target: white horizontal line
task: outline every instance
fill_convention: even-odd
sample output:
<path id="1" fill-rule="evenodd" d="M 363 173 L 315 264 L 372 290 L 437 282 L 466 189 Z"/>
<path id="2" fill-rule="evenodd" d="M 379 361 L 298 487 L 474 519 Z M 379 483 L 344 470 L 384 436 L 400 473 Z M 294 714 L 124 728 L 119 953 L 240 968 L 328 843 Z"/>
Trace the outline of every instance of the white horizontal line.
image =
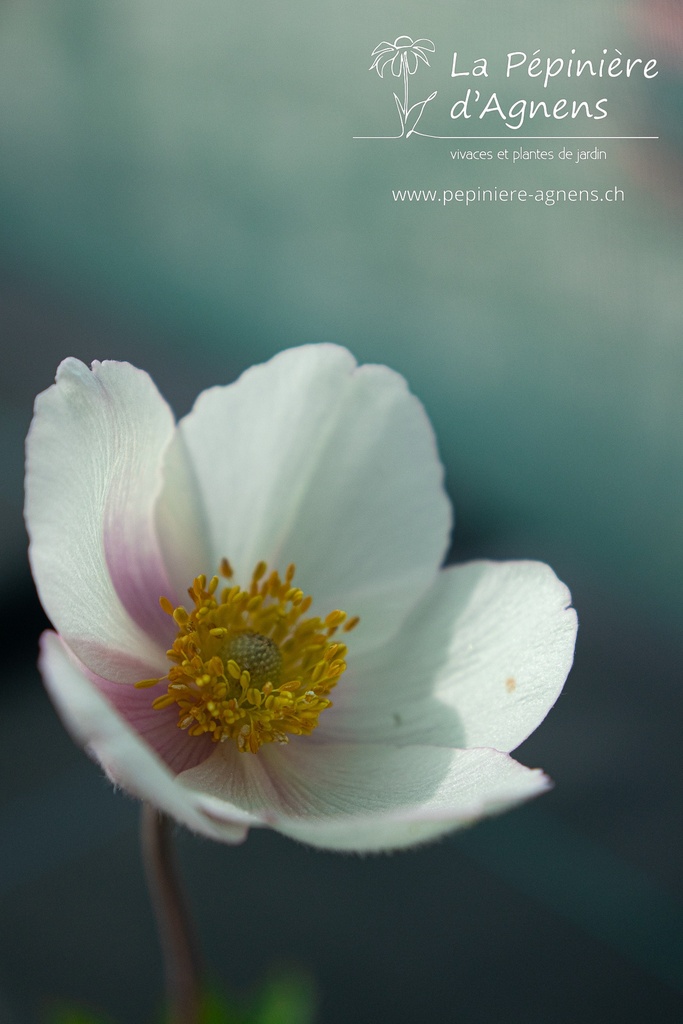
<path id="1" fill-rule="evenodd" d="M 597 141 L 606 140 L 658 140 L 659 136 L 636 135 L 632 136 L 513 136 L 509 135 L 503 136 L 435 136 L 414 132 L 414 134 L 424 138 L 430 138 L 440 140 L 477 140 L 488 139 L 513 141 L 517 139 L 533 140 L 593 140 Z M 402 136 L 354 136 L 353 140 L 394 140 Z"/>

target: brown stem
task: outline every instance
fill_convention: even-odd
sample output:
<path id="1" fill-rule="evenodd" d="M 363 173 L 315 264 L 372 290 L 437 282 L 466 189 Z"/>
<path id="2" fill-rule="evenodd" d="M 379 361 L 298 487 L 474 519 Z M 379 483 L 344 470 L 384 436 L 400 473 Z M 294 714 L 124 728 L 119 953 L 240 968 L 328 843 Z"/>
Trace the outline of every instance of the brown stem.
<path id="1" fill-rule="evenodd" d="M 180 887 L 173 861 L 169 818 L 149 805 L 143 802 L 141 818 L 141 839 L 146 878 L 154 911 L 165 963 L 166 993 L 169 1015 L 169 1024 L 200 1024 L 200 969 L 198 952 L 193 936 L 189 917 Z"/>

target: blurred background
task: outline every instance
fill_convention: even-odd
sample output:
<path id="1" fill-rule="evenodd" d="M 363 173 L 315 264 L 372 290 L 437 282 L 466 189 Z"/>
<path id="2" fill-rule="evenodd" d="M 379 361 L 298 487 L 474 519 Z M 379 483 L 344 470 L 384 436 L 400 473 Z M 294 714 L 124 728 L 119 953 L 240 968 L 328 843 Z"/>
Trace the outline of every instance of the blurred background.
<path id="1" fill-rule="evenodd" d="M 549 562 L 571 589 L 581 622 L 575 668 L 558 706 L 516 756 L 553 776 L 557 789 L 535 804 L 419 851 L 366 859 L 315 853 L 270 833 L 255 833 L 234 850 L 178 834 L 179 851 L 212 976 L 224 988 L 245 992 L 279 962 L 300 965 L 316 979 L 320 1024 L 444 1022 L 678 1022 L 683 1019 L 682 726 L 681 654 L 683 353 L 683 17 L 675 1 L 555 0 L 343 3 L 200 0 L 127 0 L 100 6 L 85 0 L 2 0 L 0 7 L 0 327 L 2 341 L 0 598 L 7 630 L 0 739 L 0 1021 L 39 1023 L 55 996 L 99 1007 L 117 1021 L 144 1024 L 158 1005 L 162 970 L 137 854 L 137 806 L 112 789 L 63 732 L 34 668 L 42 617 L 28 571 L 21 513 L 24 440 L 35 394 L 49 386 L 62 357 L 127 359 L 148 370 L 180 416 L 199 391 L 290 345 L 329 340 L 347 345 L 361 362 L 386 362 L 404 374 L 434 421 L 457 518 L 451 558 L 536 558 Z M 419 127 L 428 134 L 509 134 L 511 147 L 560 149 L 570 143 L 523 141 L 494 121 L 451 121 L 447 112 L 465 88 L 449 74 L 455 49 L 464 68 L 486 55 L 500 99 L 545 97 L 537 81 L 506 81 L 498 71 L 508 50 L 600 58 L 603 48 L 659 61 L 656 79 L 555 81 L 548 95 L 609 100 L 607 120 L 528 123 L 525 134 L 654 135 L 658 140 L 609 140 L 601 162 L 456 163 L 448 154 L 455 144 L 433 139 L 353 140 L 398 131 L 393 79 L 369 72 L 374 46 L 404 34 L 432 39 L 437 51 L 410 81 L 412 102 L 438 90 Z M 490 188 L 621 188 L 621 203 L 448 205 L 393 202 L 391 189 Z"/>

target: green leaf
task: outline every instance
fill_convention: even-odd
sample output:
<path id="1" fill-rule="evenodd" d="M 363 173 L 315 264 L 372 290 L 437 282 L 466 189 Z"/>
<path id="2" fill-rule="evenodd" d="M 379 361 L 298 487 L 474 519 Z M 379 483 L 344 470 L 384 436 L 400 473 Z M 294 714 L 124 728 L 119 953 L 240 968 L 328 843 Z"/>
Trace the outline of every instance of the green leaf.
<path id="1" fill-rule="evenodd" d="M 215 992 L 207 992 L 203 998 L 201 1020 L 202 1024 L 249 1024 L 243 1012 L 221 995 Z"/>
<path id="2" fill-rule="evenodd" d="M 313 981 L 307 974 L 291 971 L 274 976 L 265 984 L 255 1000 L 255 1011 L 248 1024 L 314 1024 L 317 999 Z"/>
<path id="3" fill-rule="evenodd" d="M 237 1001 L 229 998 L 213 989 L 206 991 L 202 999 L 201 1024 L 314 1024 L 317 998 L 313 981 L 307 974 L 294 970 L 288 970 L 274 974 L 259 986 L 250 999 Z M 61 1004 L 51 1007 L 44 1024 L 112 1024 L 111 1019 L 77 1007 Z M 160 1022 L 166 1018 L 156 1018 Z"/>
<path id="4" fill-rule="evenodd" d="M 95 1015 L 90 1011 L 71 1006 L 61 1004 L 50 1009 L 46 1018 L 46 1024 L 111 1024 L 111 1019 L 106 1017 Z"/>

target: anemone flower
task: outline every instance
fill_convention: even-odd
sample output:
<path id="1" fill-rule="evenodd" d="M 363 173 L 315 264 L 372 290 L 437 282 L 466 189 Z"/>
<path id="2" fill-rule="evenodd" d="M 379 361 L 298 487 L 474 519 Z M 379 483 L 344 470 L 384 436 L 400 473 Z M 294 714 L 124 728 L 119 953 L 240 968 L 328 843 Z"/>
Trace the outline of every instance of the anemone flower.
<path id="1" fill-rule="evenodd" d="M 116 785 L 198 832 L 230 844 L 243 840 L 250 827 L 266 826 L 319 848 L 364 851 L 411 846 L 516 804 L 548 788 L 544 773 L 524 767 L 508 755 L 540 723 L 559 694 L 572 660 L 576 621 L 567 590 L 544 564 L 477 562 L 439 570 L 448 544 L 451 516 L 432 430 L 423 408 L 400 376 L 383 366 L 359 366 L 344 348 L 321 345 L 289 350 L 246 372 L 232 385 L 206 390 L 179 424 L 147 374 L 126 363 L 63 361 L 54 385 L 38 397 L 28 441 L 26 510 L 32 568 L 41 600 L 56 631 L 43 634 L 40 662 L 45 684 L 66 725 Z"/>

